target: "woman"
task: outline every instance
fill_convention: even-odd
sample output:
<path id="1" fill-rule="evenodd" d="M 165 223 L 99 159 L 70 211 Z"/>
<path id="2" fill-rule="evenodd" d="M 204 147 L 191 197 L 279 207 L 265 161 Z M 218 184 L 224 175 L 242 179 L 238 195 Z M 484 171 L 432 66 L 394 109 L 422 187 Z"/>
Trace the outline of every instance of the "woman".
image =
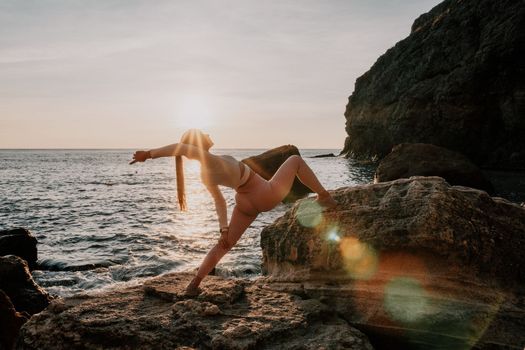
<path id="1" fill-rule="evenodd" d="M 219 261 L 234 245 L 260 212 L 269 211 L 279 204 L 289 192 L 296 176 L 303 183 L 318 195 L 317 200 L 320 205 L 327 207 L 334 207 L 337 203 L 320 183 L 310 168 L 300 156 L 292 155 L 283 163 L 271 179 L 267 181 L 252 170 L 245 164 L 228 155 L 218 156 L 210 153 L 209 149 L 214 145 L 210 136 L 197 129 L 191 129 L 184 133 L 180 142 L 151 150 L 135 152 L 131 164 L 161 157 L 175 156 L 177 169 L 177 190 L 179 203 L 182 211 L 186 209 L 182 163 L 182 156 L 199 161 L 201 165 L 201 179 L 214 200 L 219 223 L 220 235 L 218 242 L 209 252 L 204 259 L 196 275 L 186 288 L 186 294 L 191 295 L 196 295 L 200 293 L 199 283 L 216 265 Z M 228 223 L 226 202 L 220 190 L 218 185 L 227 186 L 236 190 L 235 204 L 229 225 Z"/>

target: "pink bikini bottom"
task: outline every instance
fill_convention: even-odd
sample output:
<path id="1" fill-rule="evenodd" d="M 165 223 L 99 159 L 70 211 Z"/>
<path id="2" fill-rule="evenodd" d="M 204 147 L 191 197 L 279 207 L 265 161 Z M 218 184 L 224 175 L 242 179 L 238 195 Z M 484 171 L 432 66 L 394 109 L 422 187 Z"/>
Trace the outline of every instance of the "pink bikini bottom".
<path id="1" fill-rule="evenodd" d="M 271 183 L 263 178 L 248 167 L 247 165 L 247 170 L 242 176 L 247 178 L 245 182 L 236 189 L 236 196 L 235 196 L 237 208 L 242 212 L 247 215 L 255 216 L 261 212 L 268 211 L 274 208 L 279 203 L 281 199 L 277 193 L 273 191 Z M 248 176 L 245 175 L 248 171 Z"/>

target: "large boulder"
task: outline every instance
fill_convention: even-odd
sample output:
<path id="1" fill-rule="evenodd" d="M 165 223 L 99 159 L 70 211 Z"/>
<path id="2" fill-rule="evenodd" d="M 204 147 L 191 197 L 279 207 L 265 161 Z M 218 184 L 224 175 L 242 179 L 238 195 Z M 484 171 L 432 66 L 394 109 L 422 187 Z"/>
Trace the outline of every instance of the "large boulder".
<path id="1" fill-rule="evenodd" d="M 525 254 L 525 208 L 502 199 L 489 197 L 486 192 L 466 187 L 451 186 L 440 177 L 413 177 L 394 181 L 339 189 L 331 193 L 340 205 L 333 210 L 323 211 L 310 199 L 298 201 L 285 215 L 262 231 L 263 269 L 275 289 L 293 292 L 304 297 L 318 298 L 368 335 L 375 348 L 388 348 L 393 345 L 404 348 L 414 346 L 427 349 L 446 348 L 468 348 L 493 349 L 509 347 L 522 347 L 525 343 L 525 335 L 522 331 L 525 317 Z"/>
<path id="2" fill-rule="evenodd" d="M 37 260 L 37 240 L 27 229 L 21 228 L 15 228 L 17 229 L 4 230 L 0 230 L 0 256 L 9 255 L 16 255 L 27 261 L 30 268 L 34 268 Z"/>
<path id="3" fill-rule="evenodd" d="M 34 316 L 22 327 L 16 349 L 72 349 L 76 348 L 97 349 L 264 349 L 372 349 L 366 337 L 316 299 L 306 300 L 292 294 L 270 290 L 265 285 L 245 280 L 228 280 L 214 276 L 207 277 L 202 283 L 203 293 L 197 297 L 189 298 L 184 295 L 184 287 L 193 276 L 186 273 L 172 273 L 152 279 L 141 285 L 122 287 L 97 294 L 81 295 L 55 301 L 43 312 Z"/>
<path id="4" fill-rule="evenodd" d="M 40 312 L 50 304 L 51 296 L 35 283 L 30 273 L 26 261 L 14 255 L 7 256 L 0 256 L 0 288 L 7 294 L 14 305 L 16 310 L 21 312 L 24 311 L 31 315 Z"/>
<path id="5" fill-rule="evenodd" d="M 345 113 L 347 137 L 343 153 L 360 158 L 383 157 L 398 143 L 430 143 L 460 152 L 480 166 L 488 167 L 525 169 L 525 48 L 525 2 L 517 0 L 446 0 L 414 21 L 410 35 L 381 56 L 368 72 L 357 79 L 354 92 L 350 97 Z"/>
<path id="6" fill-rule="evenodd" d="M 459 185 L 481 189 L 491 193 L 494 191 L 493 187 L 490 182 L 485 177 L 479 168 L 466 157 L 458 153 L 438 146 L 427 144 L 401 144 L 395 146 L 392 150 L 379 164 L 374 177 L 374 182 L 386 182 L 401 178 L 409 178 L 413 176 L 438 176 L 444 178 L 450 185 Z"/>
<path id="7" fill-rule="evenodd" d="M 20 327 L 28 320 L 28 314 L 17 312 L 14 307 L 9 297 L 0 288 L 0 325 L 2 325 L 0 328 L 0 349 L 5 350 L 10 350 L 14 347 Z"/>
<path id="8" fill-rule="evenodd" d="M 252 169 L 262 177 L 267 180 L 271 179 L 271 178 L 286 159 L 293 155 L 300 155 L 299 149 L 292 145 L 285 145 L 271 149 L 259 155 L 250 157 L 242 160 L 245 163 Z M 312 191 L 296 178 L 295 179 L 289 194 L 285 198 L 282 202 L 292 202 L 306 195 Z"/>

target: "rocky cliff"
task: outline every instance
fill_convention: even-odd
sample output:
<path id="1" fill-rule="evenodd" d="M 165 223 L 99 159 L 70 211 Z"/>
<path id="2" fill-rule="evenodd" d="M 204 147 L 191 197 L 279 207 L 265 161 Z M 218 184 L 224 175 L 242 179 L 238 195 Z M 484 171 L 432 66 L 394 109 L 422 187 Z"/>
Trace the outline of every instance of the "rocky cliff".
<path id="1" fill-rule="evenodd" d="M 446 0 L 414 21 L 410 35 L 381 56 L 368 72 L 357 79 L 354 92 L 350 97 L 345 113 L 347 137 L 343 153 L 360 158 L 384 157 L 396 144 L 407 142 L 413 143 L 420 142 L 438 145 L 463 153 L 480 166 L 487 167 L 525 169 L 525 103 L 525 17 L 525 2 L 521 0 Z"/>

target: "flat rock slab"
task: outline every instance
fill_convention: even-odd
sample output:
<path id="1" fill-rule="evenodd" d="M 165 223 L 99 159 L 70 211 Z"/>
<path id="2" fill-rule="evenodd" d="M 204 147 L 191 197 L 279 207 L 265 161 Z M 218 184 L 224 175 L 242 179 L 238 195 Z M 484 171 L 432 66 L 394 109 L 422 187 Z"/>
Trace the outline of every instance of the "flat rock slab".
<path id="1" fill-rule="evenodd" d="M 171 276 L 173 278 L 168 280 L 162 279 L 153 279 L 144 283 L 144 291 L 149 295 L 158 297 L 167 301 L 178 301 L 188 299 L 196 299 L 204 301 L 206 300 L 221 304 L 232 304 L 242 296 L 244 292 L 245 281 L 239 280 L 217 280 L 213 277 L 204 279 L 200 287 L 203 291 L 197 296 L 192 297 L 185 294 L 185 288 L 193 276 L 183 274 Z"/>
<path id="2" fill-rule="evenodd" d="M 488 285 L 486 281 L 474 279 L 470 276 L 425 276 L 391 271 L 378 274 L 373 280 L 350 280 L 346 279 L 328 281 L 322 276 L 311 276 L 310 280 L 296 281 L 289 281 L 285 278 L 277 277 L 261 278 L 258 283 L 273 290 L 292 293 L 300 296 L 319 300 L 355 327 L 366 333 L 374 347 L 378 349 L 405 348 L 446 349 L 522 349 L 525 344 L 525 336 L 522 331 L 525 327 L 525 293 L 519 293 Z"/>
<path id="3" fill-rule="evenodd" d="M 275 291 L 247 280 L 230 280 L 212 276 L 207 277 L 201 285 L 203 292 L 195 297 L 187 297 L 182 291 L 193 275 L 183 273 L 174 273 L 151 279 L 142 285 L 118 288 L 94 295 L 81 295 L 55 301 L 43 312 L 34 316 L 22 329 L 17 349 L 42 349 L 46 348 L 61 349 L 101 349 L 108 348 L 119 349 L 142 348 L 169 349 L 274 349 L 278 348 L 295 349 L 372 349 L 367 337 L 340 318 L 322 303 L 314 299 L 307 299 L 285 292 Z"/>

